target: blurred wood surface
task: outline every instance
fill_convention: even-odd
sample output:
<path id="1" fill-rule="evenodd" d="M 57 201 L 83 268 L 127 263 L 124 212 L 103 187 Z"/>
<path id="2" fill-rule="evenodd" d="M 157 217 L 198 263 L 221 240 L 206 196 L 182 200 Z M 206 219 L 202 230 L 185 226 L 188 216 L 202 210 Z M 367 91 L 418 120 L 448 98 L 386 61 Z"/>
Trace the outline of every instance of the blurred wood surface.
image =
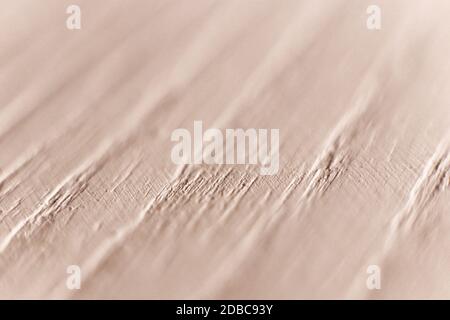
<path id="1" fill-rule="evenodd" d="M 341 0 L 215 0 L 176 1 L 172 0 L 76 0 L 82 11 L 82 30 L 66 29 L 66 8 L 73 0 L 3 0 L 0 13 L 0 298 L 184 298 L 293 298 L 450 298 L 450 59 L 450 3 L 446 0 Z M 253 165 L 204 165 L 176 166 L 171 160 L 171 132 L 180 127 L 192 129 L 193 120 L 202 120 L 207 128 L 280 128 L 280 172 L 274 176 L 261 176 Z M 373 31 L 366 29 L 367 7 L 376 2 L 382 9 L 382 30 Z M 66 285 L 68 265 L 79 265 L 82 272 L 81 290 L 69 290 Z M 381 267 L 381 290 L 366 289 L 369 265 Z"/>

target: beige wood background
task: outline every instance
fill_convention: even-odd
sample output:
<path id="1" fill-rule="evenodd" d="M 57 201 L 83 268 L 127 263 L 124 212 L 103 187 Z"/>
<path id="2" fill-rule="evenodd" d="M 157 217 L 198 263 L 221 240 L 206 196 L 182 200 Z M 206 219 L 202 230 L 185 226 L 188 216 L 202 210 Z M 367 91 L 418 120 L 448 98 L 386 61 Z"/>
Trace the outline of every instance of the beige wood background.
<path id="1" fill-rule="evenodd" d="M 450 298 L 450 2 L 446 0 L 281 0 L 141 0 L 123 1 L 115 0 L 4 0 L 0 4 L 0 298 Z M 181 127 L 191 129 L 194 120 L 202 120 L 206 127 L 233 128 L 280 128 L 280 172 L 274 176 L 260 176 L 255 166 L 175 166 L 170 159 L 172 130 Z M 366 28 L 366 9 L 371 3 L 382 7 L 382 30 L 373 32 Z M 66 29 L 67 5 L 78 4 L 82 11 L 82 30 Z M 81 291 L 66 288 L 68 265 L 79 265 L 82 271 Z M 381 270 L 381 290 L 367 290 L 367 266 L 378 265 Z"/>

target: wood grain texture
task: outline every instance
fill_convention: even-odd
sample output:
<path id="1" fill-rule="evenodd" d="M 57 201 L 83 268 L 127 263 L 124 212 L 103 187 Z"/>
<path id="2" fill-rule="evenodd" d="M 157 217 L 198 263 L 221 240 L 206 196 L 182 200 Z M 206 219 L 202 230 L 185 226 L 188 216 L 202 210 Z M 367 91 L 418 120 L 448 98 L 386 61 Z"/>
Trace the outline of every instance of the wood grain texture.
<path id="1" fill-rule="evenodd" d="M 67 0 L 4 0 L 0 5 L 0 262 L 0 298 L 365 298 L 450 298 L 450 59 L 450 3 L 446 0 L 329 0 L 325 1 L 299 0 L 204 0 L 188 1 L 166 0 L 76 0 L 82 11 L 82 30 L 70 31 L 65 27 Z M 171 132 L 177 128 L 192 128 L 193 120 L 202 120 L 207 128 L 280 128 L 280 172 L 273 176 L 261 176 L 253 165 L 174 165 L 171 160 Z M 366 30 L 366 8 L 374 1 L 382 8 L 382 30 Z M 82 271 L 82 290 L 68 291 L 66 267 L 78 264 Z M 366 286 L 368 265 L 381 266 L 382 290 L 369 291 Z"/>

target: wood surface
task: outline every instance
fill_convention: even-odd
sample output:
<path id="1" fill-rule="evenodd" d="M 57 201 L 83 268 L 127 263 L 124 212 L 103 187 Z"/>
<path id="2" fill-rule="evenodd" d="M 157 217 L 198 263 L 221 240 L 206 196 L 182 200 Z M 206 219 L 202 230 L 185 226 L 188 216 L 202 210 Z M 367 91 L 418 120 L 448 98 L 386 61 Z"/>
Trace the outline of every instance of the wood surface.
<path id="1" fill-rule="evenodd" d="M 446 0 L 225 0 L 119 0 L 2 0 L 0 10 L 0 298 L 88 299 L 239 298 L 254 299 L 335 299 L 450 298 L 450 2 Z M 201 120 L 207 128 L 280 128 L 280 169 L 277 175 L 263 177 L 253 165 L 175 165 L 171 160 L 171 133 L 178 128 L 192 129 L 194 120 Z M 66 29 L 66 9 L 71 3 L 81 6 L 83 27 L 79 30 Z M 375 3 L 382 9 L 382 30 L 368 30 L 366 8 Z M 69 290 L 66 285 L 68 265 L 78 265 L 82 271 L 81 290 Z M 368 266 L 377 264 L 381 271 L 381 290 L 367 290 Z"/>

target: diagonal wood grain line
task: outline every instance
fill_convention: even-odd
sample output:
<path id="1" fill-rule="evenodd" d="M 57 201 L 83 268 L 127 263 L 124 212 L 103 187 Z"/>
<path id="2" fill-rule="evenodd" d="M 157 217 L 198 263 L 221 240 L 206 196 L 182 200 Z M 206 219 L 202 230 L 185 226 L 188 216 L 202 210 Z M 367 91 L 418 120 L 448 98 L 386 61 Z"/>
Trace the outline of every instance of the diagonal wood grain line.
<path id="1" fill-rule="evenodd" d="M 439 193 L 444 192 L 449 186 L 450 158 L 450 130 L 444 137 L 438 145 L 435 151 L 430 158 L 425 164 L 421 173 L 409 194 L 406 202 L 402 209 L 393 217 L 390 226 L 390 230 L 386 242 L 386 249 L 390 248 L 401 233 L 407 233 L 413 230 L 419 220 L 427 220 L 426 214 L 426 210 Z"/>

